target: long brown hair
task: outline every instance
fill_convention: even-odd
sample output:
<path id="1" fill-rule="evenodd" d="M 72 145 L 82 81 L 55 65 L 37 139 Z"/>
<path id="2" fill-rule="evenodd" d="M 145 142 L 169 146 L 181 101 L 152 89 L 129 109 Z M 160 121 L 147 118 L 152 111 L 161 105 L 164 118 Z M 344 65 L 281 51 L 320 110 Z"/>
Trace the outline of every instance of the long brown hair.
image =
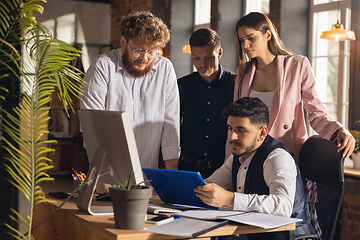
<path id="1" fill-rule="evenodd" d="M 268 42 L 268 49 L 270 53 L 276 56 L 279 55 L 292 55 L 292 53 L 286 49 L 278 34 L 278 33 L 274 25 L 269 18 L 265 15 L 261 13 L 257 12 L 252 12 L 240 18 L 237 23 L 235 29 L 237 38 L 238 46 L 239 73 L 239 78 L 240 82 L 239 91 L 241 88 L 241 84 L 243 77 L 245 73 L 249 72 L 256 63 L 256 58 L 248 59 L 241 45 L 238 34 L 238 29 L 241 27 L 246 27 L 262 32 L 264 35 L 268 29 L 271 33 L 271 38 Z"/>

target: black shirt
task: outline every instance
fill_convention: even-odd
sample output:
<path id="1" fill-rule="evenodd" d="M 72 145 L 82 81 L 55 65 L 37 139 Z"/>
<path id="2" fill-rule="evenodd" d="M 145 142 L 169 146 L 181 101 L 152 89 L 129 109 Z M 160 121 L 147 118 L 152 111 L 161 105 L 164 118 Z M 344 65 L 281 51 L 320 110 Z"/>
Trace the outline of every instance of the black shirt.
<path id="1" fill-rule="evenodd" d="M 219 65 L 219 76 L 210 83 L 202 79 L 198 72 L 193 73 L 178 79 L 178 83 L 180 94 L 181 117 L 180 138 L 180 144 L 182 153 L 192 158 L 199 160 L 219 160 L 224 161 L 225 153 L 225 147 L 227 135 L 227 119 L 222 117 L 222 112 L 226 106 L 233 101 L 235 77 L 235 73 L 225 70 Z"/>

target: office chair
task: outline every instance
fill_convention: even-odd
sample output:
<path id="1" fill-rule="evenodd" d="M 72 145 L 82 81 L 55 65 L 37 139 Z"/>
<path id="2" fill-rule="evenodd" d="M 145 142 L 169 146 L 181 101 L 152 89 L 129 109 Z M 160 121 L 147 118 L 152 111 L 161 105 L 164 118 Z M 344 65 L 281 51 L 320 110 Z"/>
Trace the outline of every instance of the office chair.
<path id="1" fill-rule="evenodd" d="M 321 238 L 316 238 L 314 239 L 331 240 L 334 234 L 344 193 L 344 174 L 343 167 L 345 158 L 342 156 L 342 152 L 337 152 L 337 144 L 324 139 L 317 135 L 314 135 L 307 139 L 301 149 L 299 159 L 299 167 L 304 183 L 306 183 L 307 179 L 313 182 L 316 182 L 317 190 L 317 201 L 313 203 L 308 202 L 309 209 L 315 209 L 318 217 L 317 222 L 311 222 L 312 228 L 314 230 L 316 223 L 320 227 L 322 235 Z M 300 239 L 305 236 L 296 236 L 296 239 Z M 315 236 L 309 236 L 306 240 Z"/>

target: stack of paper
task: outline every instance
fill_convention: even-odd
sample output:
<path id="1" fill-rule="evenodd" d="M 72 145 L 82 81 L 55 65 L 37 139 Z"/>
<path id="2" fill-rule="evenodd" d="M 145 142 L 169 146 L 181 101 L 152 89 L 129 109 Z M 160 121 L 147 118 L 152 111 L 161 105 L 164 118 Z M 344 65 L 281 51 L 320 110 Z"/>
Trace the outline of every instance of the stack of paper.
<path id="1" fill-rule="evenodd" d="M 220 222 L 216 221 L 206 221 L 187 219 L 175 219 L 174 221 L 161 225 L 157 225 L 142 229 L 141 231 L 145 231 L 160 234 L 171 235 L 183 237 L 196 237 L 220 227 L 227 225 L 229 221 L 225 220 Z"/>
<path id="2" fill-rule="evenodd" d="M 172 235 L 183 237 L 196 237 L 219 227 L 226 225 L 231 221 L 243 224 L 259 227 L 265 229 L 270 229 L 279 227 L 296 222 L 303 221 L 300 219 L 291 218 L 254 212 L 232 211 L 204 210 L 191 210 L 183 212 L 175 213 L 175 215 L 191 218 L 199 219 L 200 220 L 185 219 L 187 218 L 175 219 L 173 222 L 162 225 L 151 226 L 142 230 L 143 231 L 147 231 L 159 234 Z M 206 221 L 204 220 L 224 220 L 222 221 Z"/>

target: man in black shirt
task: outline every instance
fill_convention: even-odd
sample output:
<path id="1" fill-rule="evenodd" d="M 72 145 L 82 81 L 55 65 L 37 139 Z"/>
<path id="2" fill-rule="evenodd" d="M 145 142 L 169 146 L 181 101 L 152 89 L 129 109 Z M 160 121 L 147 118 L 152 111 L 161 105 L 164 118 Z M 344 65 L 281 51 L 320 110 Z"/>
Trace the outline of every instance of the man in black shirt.
<path id="1" fill-rule="evenodd" d="M 189 41 L 191 49 L 192 61 L 198 71 L 178 79 L 178 84 L 180 93 L 181 119 L 180 135 L 181 155 L 179 161 L 179 170 L 199 171 L 204 179 L 210 175 L 223 164 L 225 156 L 225 147 L 227 135 L 227 130 L 226 119 L 222 118 L 222 112 L 225 107 L 233 101 L 233 97 L 235 73 L 223 69 L 219 63 L 223 51 L 220 38 L 216 32 L 208 28 L 202 28 L 194 32 L 191 36 Z"/>

